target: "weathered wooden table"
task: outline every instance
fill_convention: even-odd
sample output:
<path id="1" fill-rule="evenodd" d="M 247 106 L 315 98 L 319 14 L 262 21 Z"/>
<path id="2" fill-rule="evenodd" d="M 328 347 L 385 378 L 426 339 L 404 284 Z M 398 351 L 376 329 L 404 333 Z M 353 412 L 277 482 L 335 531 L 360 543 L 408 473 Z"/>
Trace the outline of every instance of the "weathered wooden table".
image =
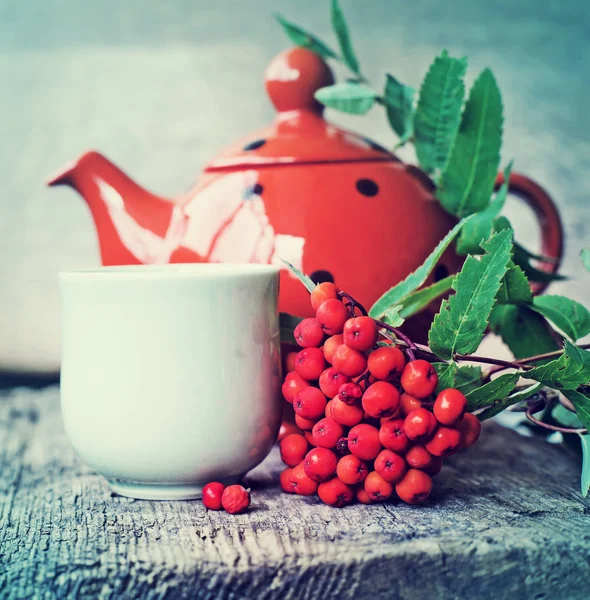
<path id="1" fill-rule="evenodd" d="M 491 424 L 485 428 L 480 443 L 468 453 L 454 457 L 437 480 L 432 502 L 422 507 L 391 504 L 333 509 L 313 500 L 281 494 L 277 482 L 281 464 L 275 452 L 247 480 L 253 491 L 253 508 L 246 514 L 234 516 L 205 510 L 200 502 L 166 502 L 136 501 L 112 495 L 102 479 L 83 467 L 74 455 L 62 430 L 57 388 L 38 391 L 18 390 L 0 398 L 0 598 L 232 598 L 275 599 L 385 598 L 432 599 L 463 598 L 589 599 L 590 595 L 590 500 L 579 496 L 578 463 L 562 449 Z"/>

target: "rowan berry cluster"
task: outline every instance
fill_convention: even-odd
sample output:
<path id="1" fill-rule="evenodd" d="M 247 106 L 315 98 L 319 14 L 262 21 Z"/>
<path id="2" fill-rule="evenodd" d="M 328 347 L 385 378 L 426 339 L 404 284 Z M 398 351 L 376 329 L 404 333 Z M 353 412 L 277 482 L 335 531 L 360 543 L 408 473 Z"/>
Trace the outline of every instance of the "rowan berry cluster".
<path id="1" fill-rule="evenodd" d="M 285 492 L 309 496 L 317 494 L 324 503 L 340 507 L 356 500 L 365 504 L 384 501 L 395 495 L 408 504 L 422 503 L 432 491 L 432 478 L 440 472 L 443 458 L 475 443 L 479 436 L 481 426 L 476 416 L 466 412 L 467 400 L 458 389 L 446 389 L 435 395 L 438 379 L 435 369 L 428 361 L 414 358 L 408 361 L 403 351 L 391 342 L 378 342 L 380 329 L 376 321 L 368 316 L 356 316 L 354 303 L 342 301 L 349 296 L 341 293 L 333 283 L 318 284 L 311 294 L 311 302 L 317 316 L 302 320 L 294 330 L 295 341 L 303 349 L 286 357 L 287 374 L 281 389 L 285 400 L 293 405 L 296 424 L 303 433 L 289 433 L 280 442 L 281 457 L 287 468 L 280 474 L 280 485 Z"/>

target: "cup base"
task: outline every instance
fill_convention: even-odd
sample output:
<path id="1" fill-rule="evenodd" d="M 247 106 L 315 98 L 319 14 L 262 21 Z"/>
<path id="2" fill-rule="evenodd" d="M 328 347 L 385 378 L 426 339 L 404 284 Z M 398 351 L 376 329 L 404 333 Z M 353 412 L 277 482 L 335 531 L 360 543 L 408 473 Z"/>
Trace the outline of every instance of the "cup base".
<path id="1" fill-rule="evenodd" d="M 193 500 L 202 498 L 202 490 L 205 484 L 186 484 L 148 483 L 112 478 L 108 478 L 107 482 L 113 492 L 119 495 L 136 499 L 151 500 Z M 221 480 L 225 485 L 229 485 L 237 483 L 241 480 L 243 476 L 236 476 L 238 477 Z"/>

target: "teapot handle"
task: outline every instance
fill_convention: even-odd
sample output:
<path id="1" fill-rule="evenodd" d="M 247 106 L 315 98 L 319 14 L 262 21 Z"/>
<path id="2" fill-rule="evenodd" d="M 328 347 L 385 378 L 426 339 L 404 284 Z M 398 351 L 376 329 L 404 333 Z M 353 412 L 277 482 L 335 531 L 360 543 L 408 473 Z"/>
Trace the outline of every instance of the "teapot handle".
<path id="1" fill-rule="evenodd" d="M 564 235 L 562 222 L 557 207 L 546 191 L 539 185 L 528 177 L 518 173 L 511 173 L 508 187 L 509 192 L 516 195 L 532 208 L 539 222 L 541 233 L 541 254 L 551 260 L 540 262 L 538 268 L 552 274 L 558 272 L 563 256 L 563 241 Z M 535 295 L 541 294 L 548 287 L 549 283 L 535 282 L 531 285 L 532 290 Z M 504 182 L 504 175 L 500 173 L 496 180 L 496 188 L 500 187 Z"/>

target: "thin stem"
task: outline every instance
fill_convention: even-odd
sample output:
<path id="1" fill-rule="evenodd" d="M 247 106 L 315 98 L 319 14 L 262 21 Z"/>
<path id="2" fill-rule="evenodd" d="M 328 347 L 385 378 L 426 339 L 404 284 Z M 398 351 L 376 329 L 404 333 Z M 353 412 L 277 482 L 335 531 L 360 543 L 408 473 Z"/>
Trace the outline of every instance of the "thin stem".
<path id="1" fill-rule="evenodd" d="M 560 356 L 565 352 L 562 350 L 559 350 L 550 352 L 533 356 L 519 359 L 515 363 L 524 364 L 535 362 L 549 358 L 555 358 Z M 590 344 L 582 344 L 577 346 L 578 348 L 585 349 L 590 349 Z"/>
<path id="2" fill-rule="evenodd" d="M 537 412 L 542 409 L 531 405 L 527 410 L 525 414 L 528 420 L 537 425 L 549 430 L 553 431 L 557 431 L 562 433 L 575 434 L 585 434 L 589 431 L 585 428 L 577 428 L 579 429 L 572 428 L 562 427 L 549 424 L 542 421 L 533 416 L 533 411 Z"/>
<path id="3" fill-rule="evenodd" d="M 408 347 L 407 353 L 410 360 L 411 361 L 415 359 L 415 351 L 418 349 L 416 344 L 407 336 L 398 329 L 387 324 L 379 320 L 375 320 L 377 325 L 382 328 L 393 333 L 397 338 L 405 343 Z"/>
<path id="4" fill-rule="evenodd" d="M 353 308 L 352 312 L 354 313 L 354 307 L 358 308 L 361 312 L 363 316 L 367 316 L 368 314 L 367 310 L 364 308 L 365 307 L 353 298 L 353 297 L 348 294 L 344 292 L 340 291 L 338 295 L 348 300 L 350 304 L 351 304 Z"/>

